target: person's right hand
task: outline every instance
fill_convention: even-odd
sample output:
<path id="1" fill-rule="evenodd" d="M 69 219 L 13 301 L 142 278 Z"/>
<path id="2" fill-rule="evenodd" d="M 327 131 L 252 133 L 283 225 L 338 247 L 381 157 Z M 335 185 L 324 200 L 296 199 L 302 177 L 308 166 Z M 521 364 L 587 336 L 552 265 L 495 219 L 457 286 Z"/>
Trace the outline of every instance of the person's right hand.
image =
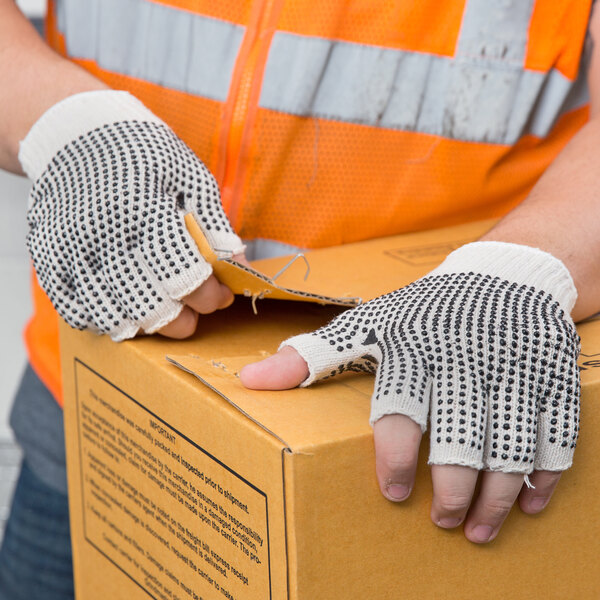
<path id="1" fill-rule="evenodd" d="M 108 334 L 117 341 L 133 337 L 139 332 L 162 334 L 179 338 L 193 334 L 198 316 L 228 306 L 233 300 L 233 294 L 212 275 L 212 268 L 202 257 L 185 226 L 184 216 L 191 212 L 217 256 L 240 255 L 245 247 L 233 231 L 222 208 L 218 186 L 206 167 L 174 132 L 139 101 L 126 92 L 96 91 L 71 96 L 49 109 L 36 123 L 21 144 L 19 158 L 25 172 L 34 182 L 30 198 L 28 246 L 39 282 L 62 318 L 73 327 Z"/>

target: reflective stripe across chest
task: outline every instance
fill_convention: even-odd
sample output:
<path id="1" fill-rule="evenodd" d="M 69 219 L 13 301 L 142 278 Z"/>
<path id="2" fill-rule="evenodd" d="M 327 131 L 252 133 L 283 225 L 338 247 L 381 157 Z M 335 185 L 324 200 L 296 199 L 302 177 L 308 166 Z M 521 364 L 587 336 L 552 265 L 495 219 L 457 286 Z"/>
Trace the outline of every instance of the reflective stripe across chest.
<path id="1" fill-rule="evenodd" d="M 510 0 L 491 4 L 485 0 L 467 0 L 454 56 L 449 57 L 335 40 L 335 31 L 330 39 L 277 31 L 272 39 L 258 106 L 288 114 L 344 121 L 375 127 L 412 131 L 468 141 L 513 145 L 525 132 L 544 137 L 562 112 L 582 105 L 588 100 L 584 79 L 573 82 L 556 70 L 537 71 L 524 68 L 529 25 L 535 0 Z M 176 89 L 221 101 L 227 99 L 245 27 L 144 0 L 62 0 L 58 2 L 58 24 L 66 36 L 68 53 L 75 58 L 93 59 L 103 68 Z"/>

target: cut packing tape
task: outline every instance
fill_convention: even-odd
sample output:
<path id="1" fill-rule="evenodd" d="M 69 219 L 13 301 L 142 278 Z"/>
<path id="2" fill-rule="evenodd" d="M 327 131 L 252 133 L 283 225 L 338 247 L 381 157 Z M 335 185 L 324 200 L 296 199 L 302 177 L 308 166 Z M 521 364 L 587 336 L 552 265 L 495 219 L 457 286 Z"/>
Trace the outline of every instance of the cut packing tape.
<path id="1" fill-rule="evenodd" d="M 256 300 L 266 297 L 274 299 L 299 301 L 316 303 L 324 305 L 336 305 L 348 307 L 354 307 L 361 303 L 361 299 L 357 297 L 332 297 L 288 288 L 277 285 L 274 280 L 250 267 L 239 263 L 230 258 L 219 258 L 208 242 L 192 214 L 186 214 L 185 219 L 187 229 L 197 245 L 204 259 L 212 266 L 214 275 L 235 294 L 247 296 L 252 298 L 253 309 L 256 313 Z M 281 270 L 274 276 L 277 277 L 301 255 L 297 255 Z"/>

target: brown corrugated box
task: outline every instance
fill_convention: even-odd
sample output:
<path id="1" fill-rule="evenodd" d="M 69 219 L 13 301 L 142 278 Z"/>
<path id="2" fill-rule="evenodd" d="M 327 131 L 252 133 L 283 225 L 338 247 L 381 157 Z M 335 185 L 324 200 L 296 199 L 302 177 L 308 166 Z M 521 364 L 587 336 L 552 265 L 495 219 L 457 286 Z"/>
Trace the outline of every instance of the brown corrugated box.
<path id="1" fill-rule="evenodd" d="M 375 477 L 372 432 L 368 422 L 372 377 L 353 374 L 307 388 L 283 392 L 257 392 L 244 389 L 235 374 L 241 365 L 274 352 L 282 338 L 321 326 L 340 308 L 276 300 L 255 300 L 258 316 L 253 315 L 251 299 L 239 298 L 229 309 L 201 319 L 196 336 L 180 343 L 152 336 L 114 345 L 109 339 L 61 327 L 68 471 L 77 598 L 85 600 L 149 598 L 264 600 L 293 600 L 474 598 L 499 599 L 590 599 L 600 597 L 600 571 L 597 567 L 600 478 L 597 473 L 600 450 L 600 321 L 579 325 L 582 342 L 582 431 L 573 469 L 565 473 L 549 507 L 535 518 L 513 509 L 497 540 L 480 547 L 465 540 L 461 530 L 443 531 L 430 522 L 431 485 L 424 438 L 414 495 L 406 502 L 393 505 L 381 496 Z M 304 269 L 297 261 L 277 281 L 278 285 L 341 298 L 359 296 L 366 300 L 406 284 L 433 268 L 453 249 L 479 236 L 491 223 L 479 223 L 442 230 L 388 238 L 309 253 L 310 278 L 303 283 Z M 255 264 L 271 276 L 287 262 L 284 258 Z"/>

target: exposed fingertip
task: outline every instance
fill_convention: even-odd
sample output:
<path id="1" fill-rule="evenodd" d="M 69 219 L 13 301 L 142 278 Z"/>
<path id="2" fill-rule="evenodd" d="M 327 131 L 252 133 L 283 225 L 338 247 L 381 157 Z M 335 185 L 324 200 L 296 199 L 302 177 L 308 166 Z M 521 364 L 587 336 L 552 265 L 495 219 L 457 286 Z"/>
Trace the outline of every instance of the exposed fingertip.
<path id="1" fill-rule="evenodd" d="M 308 377 L 309 372 L 307 362 L 291 347 L 286 347 L 271 356 L 258 362 L 247 365 L 240 370 L 239 377 L 242 384 L 249 389 L 262 390 L 275 390 L 290 389 L 296 387 Z"/>
<path id="2" fill-rule="evenodd" d="M 453 517 L 443 517 L 434 522 L 438 526 L 445 529 L 451 529 L 456 527 L 462 523 L 463 518 Z"/>
<path id="3" fill-rule="evenodd" d="M 188 307 L 184 306 L 177 318 L 172 321 L 158 331 L 159 334 L 174 339 L 184 339 L 194 334 L 196 330 L 198 321 L 198 315 L 195 311 Z"/>
<path id="4" fill-rule="evenodd" d="M 493 529 L 490 525 L 481 524 L 472 528 L 470 532 L 466 533 L 467 539 L 475 543 L 481 544 L 489 542 L 493 540 L 495 536 L 495 533 Z"/>
<path id="5" fill-rule="evenodd" d="M 222 300 L 218 310 L 224 309 L 232 305 L 235 299 L 235 296 L 231 290 L 225 285 L 221 284 L 222 296 Z"/>
<path id="6" fill-rule="evenodd" d="M 246 365 L 239 371 L 239 377 L 242 384 L 249 389 L 264 389 L 269 379 L 269 372 L 274 366 L 273 356 L 272 356 L 260 361 Z"/>
<path id="7" fill-rule="evenodd" d="M 523 488 L 519 497 L 519 505 L 522 511 L 527 514 L 533 515 L 538 513 L 545 509 L 549 503 L 561 476 L 560 472 L 543 471 L 537 470 L 531 476 L 530 487 Z"/>
<path id="8" fill-rule="evenodd" d="M 525 513 L 530 514 L 536 514 L 540 512 L 548 505 L 550 498 L 537 496 L 537 497 L 528 498 L 520 503 L 521 508 Z"/>
<path id="9" fill-rule="evenodd" d="M 549 499 L 550 498 L 540 497 L 535 497 L 530 501 L 529 506 L 533 511 L 538 512 L 545 508 L 548 503 Z"/>
<path id="10" fill-rule="evenodd" d="M 253 368 L 256 363 L 252 363 L 242 367 L 239 372 L 238 375 L 241 382 L 246 388 L 253 389 L 252 382 L 253 384 Z"/>
<path id="11" fill-rule="evenodd" d="M 244 253 L 241 253 L 233 255 L 232 259 L 236 262 L 237 262 L 247 267 L 251 268 L 251 264 L 250 263 L 247 259 Z"/>
<path id="12" fill-rule="evenodd" d="M 396 502 L 402 501 L 408 498 L 412 490 L 409 486 L 403 484 L 388 482 L 386 482 L 384 489 L 384 495 L 390 500 Z"/>

